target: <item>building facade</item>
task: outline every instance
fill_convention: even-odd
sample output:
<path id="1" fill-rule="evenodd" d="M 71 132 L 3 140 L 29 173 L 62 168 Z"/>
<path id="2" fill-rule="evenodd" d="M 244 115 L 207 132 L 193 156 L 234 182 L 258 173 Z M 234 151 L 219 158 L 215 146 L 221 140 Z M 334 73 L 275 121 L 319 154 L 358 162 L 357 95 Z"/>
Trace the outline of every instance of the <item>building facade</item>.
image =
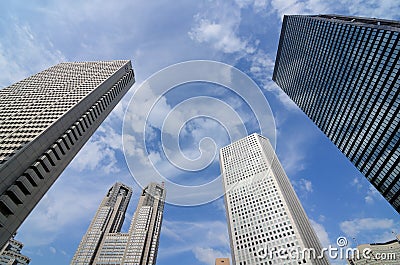
<path id="1" fill-rule="evenodd" d="M 312 16 L 292 15 L 284 17 L 274 71 L 273 79 L 285 92 L 367 178 L 396 210 L 400 213 L 400 158 L 399 103 L 400 81 L 399 77 L 400 35 L 400 23 L 396 21 L 332 15 L 322 15 Z"/>
<path id="2" fill-rule="evenodd" d="M 109 190 L 107 194 L 103 199 L 86 233 L 83 237 L 75 254 L 71 263 L 72 264 L 94 264 L 93 262 L 100 245 L 109 233 L 115 233 L 119 232 L 125 219 L 125 215 L 132 193 L 132 189 L 129 187 L 121 183 L 115 183 Z M 115 251 L 115 255 L 118 255 L 119 251 Z"/>
<path id="3" fill-rule="evenodd" d="M 321 253 L 321 245 L 291 184 L 276 155 L 268 139 L 258 134 L 252 134 L 225 147 L 220 150 L 220 159 L 221 171 L 225 193 L 225 202 L 228 224 L 233 264 L 242 265 L 289 264 L 330 264 L 325 256 L 317 257 Z M 315 258 L 311 255 L 303 255 L 299 252 L 306 249 L 315 249 Z"/>
<path id="4" fill-rule="evenodd" d="M 349 265 L 379 265 L 400 264 L 400 235 L 397 235 L 396 239 L 383 243 L 362 244 L 357 247 L 358 251 L 357 255 L 352 256 L 354 257 L 349 257 L 348 261 L 347 261 Z"/>
<path id="5" fill-rule="evenodd" d="M 71 265 L 106 264 L 120 265 L 125 264 L 150 265 L 155 264 L 157 255 L 165 198 L 165 190 L 163 186 L 155 183 L 150 183 L 143 191 L 140 197 L 137 208 L 133 217 L 128 233 L 121 233 L 121 229 L 124 219 L 125 213 L 132 193 L 132 189 L 120 183 L 116 183 L 109 191 L 98 209 L 71 262 Z"/>
<path id="6" fill-rule="evenodd" d="M 128 90 L 134 82 L 134 76 L 130 61 L 62 63 L 0 90 L 0 240 L 0 246 L 3 246 L 24 220 L 61 173 L 114 107 Z"/>
<path id="7" fill-rule="evenodd" d="M 0 250 L 0 265 L 28 265 L 30 262 L 30 258 L 20 253 L 23 247 L 23 244 L 20 242 L 14 239 L 14 234 L 7 242 L 4 247 Z"/>

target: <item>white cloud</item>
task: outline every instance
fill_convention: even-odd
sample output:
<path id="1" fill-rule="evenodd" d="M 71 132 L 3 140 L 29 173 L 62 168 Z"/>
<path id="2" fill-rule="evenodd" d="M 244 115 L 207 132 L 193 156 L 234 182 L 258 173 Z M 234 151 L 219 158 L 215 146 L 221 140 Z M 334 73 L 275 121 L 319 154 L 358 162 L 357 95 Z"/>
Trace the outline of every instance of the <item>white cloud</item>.
<path id="1" fill-rule="evenodd" d="M 81 172 L 85 170 L 95 170 L 102 171 L 108 173 L 113 172 L 115 173 L 119 171 L 119 169 L 116 165 L 117 161 L 116 157 L 115 152 L 107 143 L 104 139 L 96 139 L 96 137 L 92 137 L 85 145 L 81 150 L 76 156 L 71 164 L 71 168 Z"/>
<path id="2" fill-rule="evenodd" d="M 395 19 L 399 17 L 399 6 L 396 1 L 388 0 L 340 0 L 339 3 L 320 0 L 288 0 L 284 1 L 280 0 L 272 0 L 270 3 L 271 10 L 276 13 L 279 17 L 283 17 L 283 15 L 308 14 L 331 14 L 335 13 L 342 14 L 349 14 L 357 16 L 372 17 L 391 19 Z M 270 7 L 263 4 L 259 6 L 264 9 L 268 9 Z"/>
<path id="3" fill-rule="evenodd" d="M 193 250 L 196 259 L 197 259 L 205 264 L 212 265 L 216 264 L 215 263 L 215 259 L 217 258 L 226 257 L 230 257 L 230 253 L 228 252 L 222 252 L 211 248 L 195 247 Z"/>
<path id="4" fill-rule="evenodd" d="M 304 170 L 306 167 L 305 159 L 306 157 L 304 150 L 304 146 L 306 145 L 306 139 L 308 136 L 299 132 L 298 132 L 295 137 L 290 138 L 280 145 L 278 150 L 279 154 L 278 156 L 284 168 L 286 173 L 290 176 L 294 175 L 299 172 Z M 296 182 L 293 183 L 296 184 Z M 279 138 L 279 133 L 278 136 Z"/>
<path id="5" fill-rule="evenodd" d="M 320 222 L 324 222 L 326 220 L 326 216 L 324 215 L 320 215 L 318 218 L 318 219 Z"/>
<path id="6" fill-rule="evenodd" d="M 345 221 L 340 223 L 340 229 L 347 235 L 351 237 L 356 237 L 359 233 L 364 232 L 378 230 L 381 232 L 385 230 L 391 230 L 395 225 L 395 224 L 394 220 L 386 218 L 381 219 L 375 218 L 357 218 L 357 219 Z"/>
<path id="7" fill-rule="evenodd" d="M 309 195 L 308 194 L 313 192 L 313 188 L 312 183 L 311 181 L 303 178 L 302 178 L 298 180 L 292 180 L 292 184 L 294 188 L 295 188 L 298 195 L 302 197 L 305 196 Z"/>
<path id="8" fill-rule="evenodd" d="M 368 204 L 372 204 L 377 200 L 382 200 L 383 198 L 381 194 L 379 192 L 374 186 L 370 185 L 369 186 L 369 190 L 368 188 L 367 195 L 365 197 L 365 202 Z"/>
<path id="9" fill-rule="evenodd" d="M 360 190 L 363 186 L 360 182 L 360 181 L 359 177 L 355 177 L 351 183 L 351 185 L 357 188 L 357 190 Z"/>
<path id="10" fill-rule="evenodd" d="M 85 192 L 82 192 L 82 187 L 76 187 L 73 183 L 69 183 L 62 188 L 57 185 L 53 190 L 55 192 L 49 192 L 45 195 L 26 221 L 22 225 L 18 234 L 19 238 L 26 246 L 33 247 L 51 244 L 59 234 L 69 230 L 68 227 L 75 224 L 75 225 L 83 220 L 89 220 L 93 217 L 94 211 L 100 202 L 102 197 L 99 195 L 105 192 L 100 193 L 86 187 Z M 75 183 L 82 183 L 82 181 L 77 181 L 75 178 Z M 78 197 L 80 201 L 76 201 Z"/>
<path id="11" fill-rule="evenodd" d="M 57 250 L 53 247 L 50 247 L 49 249 L 52 254 L 56 254 Z"/>
<path id="12" fill-rule="evenodd" d="M 390 19 L 394 19 L 399 18 L 400 7 L 397 1 L 387 0 L 340 0 L 341 5 L 345 7 L 348 11 L 351 14 L 368 17 L 373 17 Z"/>
<path id="13" fill-rule="evenodd" d="M 129 104 L 128 111 L 125 113 L 124 120 L 125 131 L 128 131 L 132 133 L 142 133 L 144 130 L 144 126 L 148 123 L 153 126 L 157 128 L 161 127 L 163 122 L 162 117 L 169 113 L 171 109 L 167 102 L 166 97 L 157 94 L 148 82 L 141 84 L 135 84 L 134 87 L 135 93 L 132 99 Z M 134 109 L 134 111 L 130 110 Z"/>
<path id="14" fill-rule="evenodd" d="M 199 19 L 198 23 L 195 28 L 193 28 L 189 35 L 192 39 L 197 41 L 200 43 L 208 43 L 212 45 L 216 50 L 220 50 L 226 53 L 232 53 L 242 51 L 246 49 L 247 43 L 246 41 L 242 40 L 235 34 L 235 30 L 232 24 L 223 24 L 212 21 L 205 19 Z"/>
<path id="15" fill-rule="evenodd" d="M 162 257 L 181 255 L 186 252 L 192 252 L 196 258 L 196 259 L 205 264 L 214 264 L 216 257 L 230 257 L 229 248 L 229 240 L 226 223 L 218 221 L 189 222 L 179 221 L 172 221 L 164 220 L 162 228 L 162 234 L 170 239 L 170 246 L 159 248 L 159 257 L 162 261 Z"/>
<path id="16" fill-rule="evenodd" d="M 330 244 L 330 242 L 328 234 L 324 226 L 311 219 L 310 220 L 311 224 L 319 239 L 322 245 L 322 247 L 328 247 Z"/>
<path id="17" fill-rule="evenodd" d="M 250 70 L 251 73 L 257 81 L 261 84 L 262 88 L 269 92 L 272 92 L 286 108 L 291 111 L 296 110 L 298 111 L 298 108 L 294 102 L 288 97 L 284 91 L 275 84 L 272 80 L 273 71 L 275 63 L 272 55 L 266 53 L 261 49 L 251 55 L 247 57 L 251 63 Z"/>
<path id="18" fill-rule="evenodd" d="M 272 10 L 277 13 L 279 17 L 283 17 L 283 15 L 309 14 L 313 14 L 330 13 L 333 7 L 329 2 L 321 0 L 308 0 L 304 1 L 296 0 L 289 0 L 285 1 L 277 0 L 271 0 L 271 6 Z"/>
<path id="19" fill-rule="evenodd" d="M 254 52 L 255 48 L 249 41 L 249 40 L 239 36 L 238 28 L 239 28 L 241 21 L 241 13 L 240 6 L 232 2 L 217 1 L 213 2 L 209 2 L 208 5 L 212 4 L 215 8 L 209 7 L 208 12 L 195 15 L 195 24 L 189 32 L 189 36 L 192 40 L 212 46 L 215 50 L 230 54 L 231 53 L 239 53 L 241 57 L 245 54 L 249 54 Z"/>
<path id="20" fill-rule="evenodd" d="M 312 182 L 308 180 L 305 179 L 301 179 L 300 182 L 301 183 L 304 190 L 308 192 L 312 192 L 313 190 L 312 186 Z"/>
<path id="21" fill-rule="evenodd" d="M 44 36 L 39 36 L 34 32 L 32 30 L 29 25 L 13 17 L 8 25 L 9 29 L 0 36 L 0 87 L 8 86 L 13 83 L 45 69 L 55 64 L 65 60 L 64 55 L 58 50 L 51 46 L 51 42 Z"/>

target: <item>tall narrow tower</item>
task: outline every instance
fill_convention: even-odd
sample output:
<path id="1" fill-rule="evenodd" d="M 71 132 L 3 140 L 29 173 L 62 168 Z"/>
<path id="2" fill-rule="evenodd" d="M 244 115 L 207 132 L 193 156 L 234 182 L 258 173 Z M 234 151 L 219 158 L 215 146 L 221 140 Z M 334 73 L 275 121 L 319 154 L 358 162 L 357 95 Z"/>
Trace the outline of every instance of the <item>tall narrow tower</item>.
<path id="1" fill-rule="evenodd" d="M 325 256 L 317 257 L 321 253 L 321 245 L 313 229 L 299 200 L 268 139 L 258 134 L 252 134 L 225 147 L 220 150 L 220 162 L 225 194 L 225 204 L 227 215 L 233 264 L 240 265 L 290 264 L 330 264 Z M 296 254 L 306 249 L 315 249 L 316 256 Z"/>
<path id="2" fill-rule="evenodd" d="M 400 22 L 387 20 L 333 15 L 321 15 L 313 16 L 293 15 L 284 17 L 274 71 L 273 79 L 284 91 L 366 177 L 400 214 L 400 105 Z"/>
<path id="3" fill-rule="evenodd" d="M 71 263 L 77 265 L 92 264 L 101 245 L 102 241 L 106 238 L 107 234 L 112 233 L 120 232 L 120 230 L 124 221 L 125 215 L 132 193 L 132 188 L 120 183 L 115 183 L 110 189 L 102 201 L 86 233 L 82 239 Z"/>
<path id="4" fill-rule="evenodd" d="M 35 75 L 0 90 L 0 248 L 10 238 L 61 173 L 132 85 L 134 81 L 134 76 L 130 61 L 104 61 L 96 62 L 61 63 Z"/>
<path id="5" fill-rule="evenodd" d="M 159 240 L 161 229 L 166 192 L 164 186 L 156 183 L 150 183 L 142 192 L 129 231 L 130 236 L 125 255 L 124 261 L 128 264 L 151 265 L 156 264 L 156 259 L 158 251 Z"/>
<path id="6" fill-rule="evenodd" d="M 163 186 L 155 183 L 150 183 L 143 191 L 140 197 L 137 208 L 133 217 L 128 233 L 121 233 L 121 228 L 128 203 L 132 192 L 130 188 L 117 182 L 110 190 L 102 202 L 85 235 L 82 239 L 76 252 L 71 262 L 71 265 L 89 265 L 93 264 L 100 265 L 136 264 L 141 265 L 152 265 L 156 263 L 160 233 L 162 221 L 165 197 L 165 190 Z"/>

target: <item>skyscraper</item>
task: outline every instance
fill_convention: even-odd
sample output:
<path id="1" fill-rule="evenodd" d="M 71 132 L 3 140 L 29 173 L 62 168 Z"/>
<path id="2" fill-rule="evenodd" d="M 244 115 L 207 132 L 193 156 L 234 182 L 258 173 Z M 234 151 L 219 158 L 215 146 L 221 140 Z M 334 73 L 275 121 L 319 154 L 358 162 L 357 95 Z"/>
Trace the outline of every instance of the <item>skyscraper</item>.
<path id="1" fill-rule="evenodd" d="M 378 190 L 395 209 L 400 213 L 400 160 L 399 101 L 400 83 L 399 77 L 400 35 L 400 23 L 396 21 L 331 15 L 306 16 L 294 15 L 284 17 L 274 71 L 273 79 L 283 90 L 349 159 Z"/>
<path id="2" fill-rule="evenodd" d="M 322 253 L 320 243 L 294 191 L 292 186 L 275 153 L 268 139 L 258 134 L 252 134 L 225 147 L 220 150 L 220 159 L 221 171 L 225 193 L 225 200 L 233 264 L 239 265 L 290 264 L 330 264 L 325 256 L 317 257 Z M 315 258 L 311 255 L 303 255 L 299 252 L 308 249 L 313 249 L 316 253 Z"/>
<path id="3" fill-rule="evenodd" d="M 14 239 L 14 234 L 7 242 L 4 247 L 0 250 L 0 265 L 27 265 L 30 263 L 30 259 L 26 256 L 20 253 L 24 245 L 20 242 Z"/>
<path id="4" fill-rule="evenodd" d="M 100 264 L 104 265 L 131 264 L 150 265 L 155 264 L 156 260 L 164 206 L 165 196 L 165 190 L 163 186 L 155 183 L 150 183 L 143 191 L 129 229 L 128 233 L 121 233 L 121 227 L 123 223 L 125 214 L 132 193 L 132 189 L 120 183 L 116 183 L 109 191 L 98 209 L 71 262 L 71 265 L 75 265 Z"/>
<path id="5" fill-rule="evenodd" d="M 108 233 L 114 233 L 119 232 L 125 219 L 125 215 L 132 193 L 132 188 L 120 183 L 115 183 L 109 190 L 107 194 L 103 199 L 86 233 L 82 239 L 71 263 L 72 264 L 93 264 L 94 259 L 102 241 Z"/>
<path id="6" fill-rule="evenodd" d="M 0 90 L 0 236 L 0 247 L 3 246 L 24 220 L 61 173 L 134 82 L 134 76 L 130 61 L 104 61 L 94 62 L 61 63 L 12 85 Z"/>

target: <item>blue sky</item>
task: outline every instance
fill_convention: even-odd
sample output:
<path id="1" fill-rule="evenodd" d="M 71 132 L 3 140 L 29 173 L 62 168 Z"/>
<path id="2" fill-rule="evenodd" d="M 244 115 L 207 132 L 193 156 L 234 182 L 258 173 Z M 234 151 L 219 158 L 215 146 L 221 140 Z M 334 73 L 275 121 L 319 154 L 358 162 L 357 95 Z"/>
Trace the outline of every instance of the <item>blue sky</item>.
<path id="1" fill-rule="evenodd" d="M 17 238 L 25 244 L 23 252 L 32 258 L 31 264 L 69 264 L 77 246 L 107 189 L 117 180 L 133 186 L 134 192 L 124 229 L 128 228 L 141 189 L 132 178 L 124 157 L 122 142 L 122 123 L 131 98 L 142 82 L 165 67 L 188 60 L 213 60 L 232 65 L 249 75 L 260 87 L 270 105 L 275 122 L 276 136 L 276 151 L 323 245 L 335 244 L 338 236 L 347 236 L 352 247 L 358 243 L 383 241 L 394 238 L 392 232 L 400 233 L 400 217 L 338 150 L 271 80 L 272 73 L 283 14 L 304 14 L 335 13 L 400 20 L 400 6 L 397 0 L 341 0 L 337 1 L 309 0 L 178 1 L 99 1 L 0 1 L 0 86 L 4 87 L 62 61 L 74 61 L 128 59 L 132 60 L 137 82 L 60 177 L 20 228 Z M 157 264 L 213 264 L 215 257 L 230 255 L 229 245 L 223 200 L 219 199 L 209 203 L 190 207 L 166 205 Z M 219 176 L 218 156 L 212 156 L 214 150 L 203 149 L 210 152 L 209 166 L 203 170 L 176 174 L 162 154 L 160 139 L 162 132 L 158 113 L 169 112 L 185 100 L 207 96 L 230 106 L 243 119 L 247 132 L 258 132 L 259 128 L 249 108 L 242 98 L 218 85 L 199 83 L 178 86 L 158 99 L 151 121 L 145 150 L 142 142 L 131 142 L 130 151 L 138 158 L 137 167 L 144 165 L 151 159 L 163 174 L 170 174 L 171 179 L 185 185 L 203 183 Z M 205 137 L 213 139 L 217 149 L 231 141 L 226 130 L 235 127 L 229 123 L 224 126 L 211 118 L 199 117 L 184 123 L 179 140 L 184 154 L 193 159 L 199 156 L 199 140 Z M 201 102 L 191 101 L 192 105 L 181 111 L 182 115 L 193 109 L 204 109 L 217 113 L 222 107 L 210 103 L 206 109 Z M 130 126 L 144 126 L 144 121 L 139 119 Z M 336 260 L 333 264 L 344 264 L 344 261 Z M 146 171 L 140 171 L 135 174 L 145 175 Z"/>

